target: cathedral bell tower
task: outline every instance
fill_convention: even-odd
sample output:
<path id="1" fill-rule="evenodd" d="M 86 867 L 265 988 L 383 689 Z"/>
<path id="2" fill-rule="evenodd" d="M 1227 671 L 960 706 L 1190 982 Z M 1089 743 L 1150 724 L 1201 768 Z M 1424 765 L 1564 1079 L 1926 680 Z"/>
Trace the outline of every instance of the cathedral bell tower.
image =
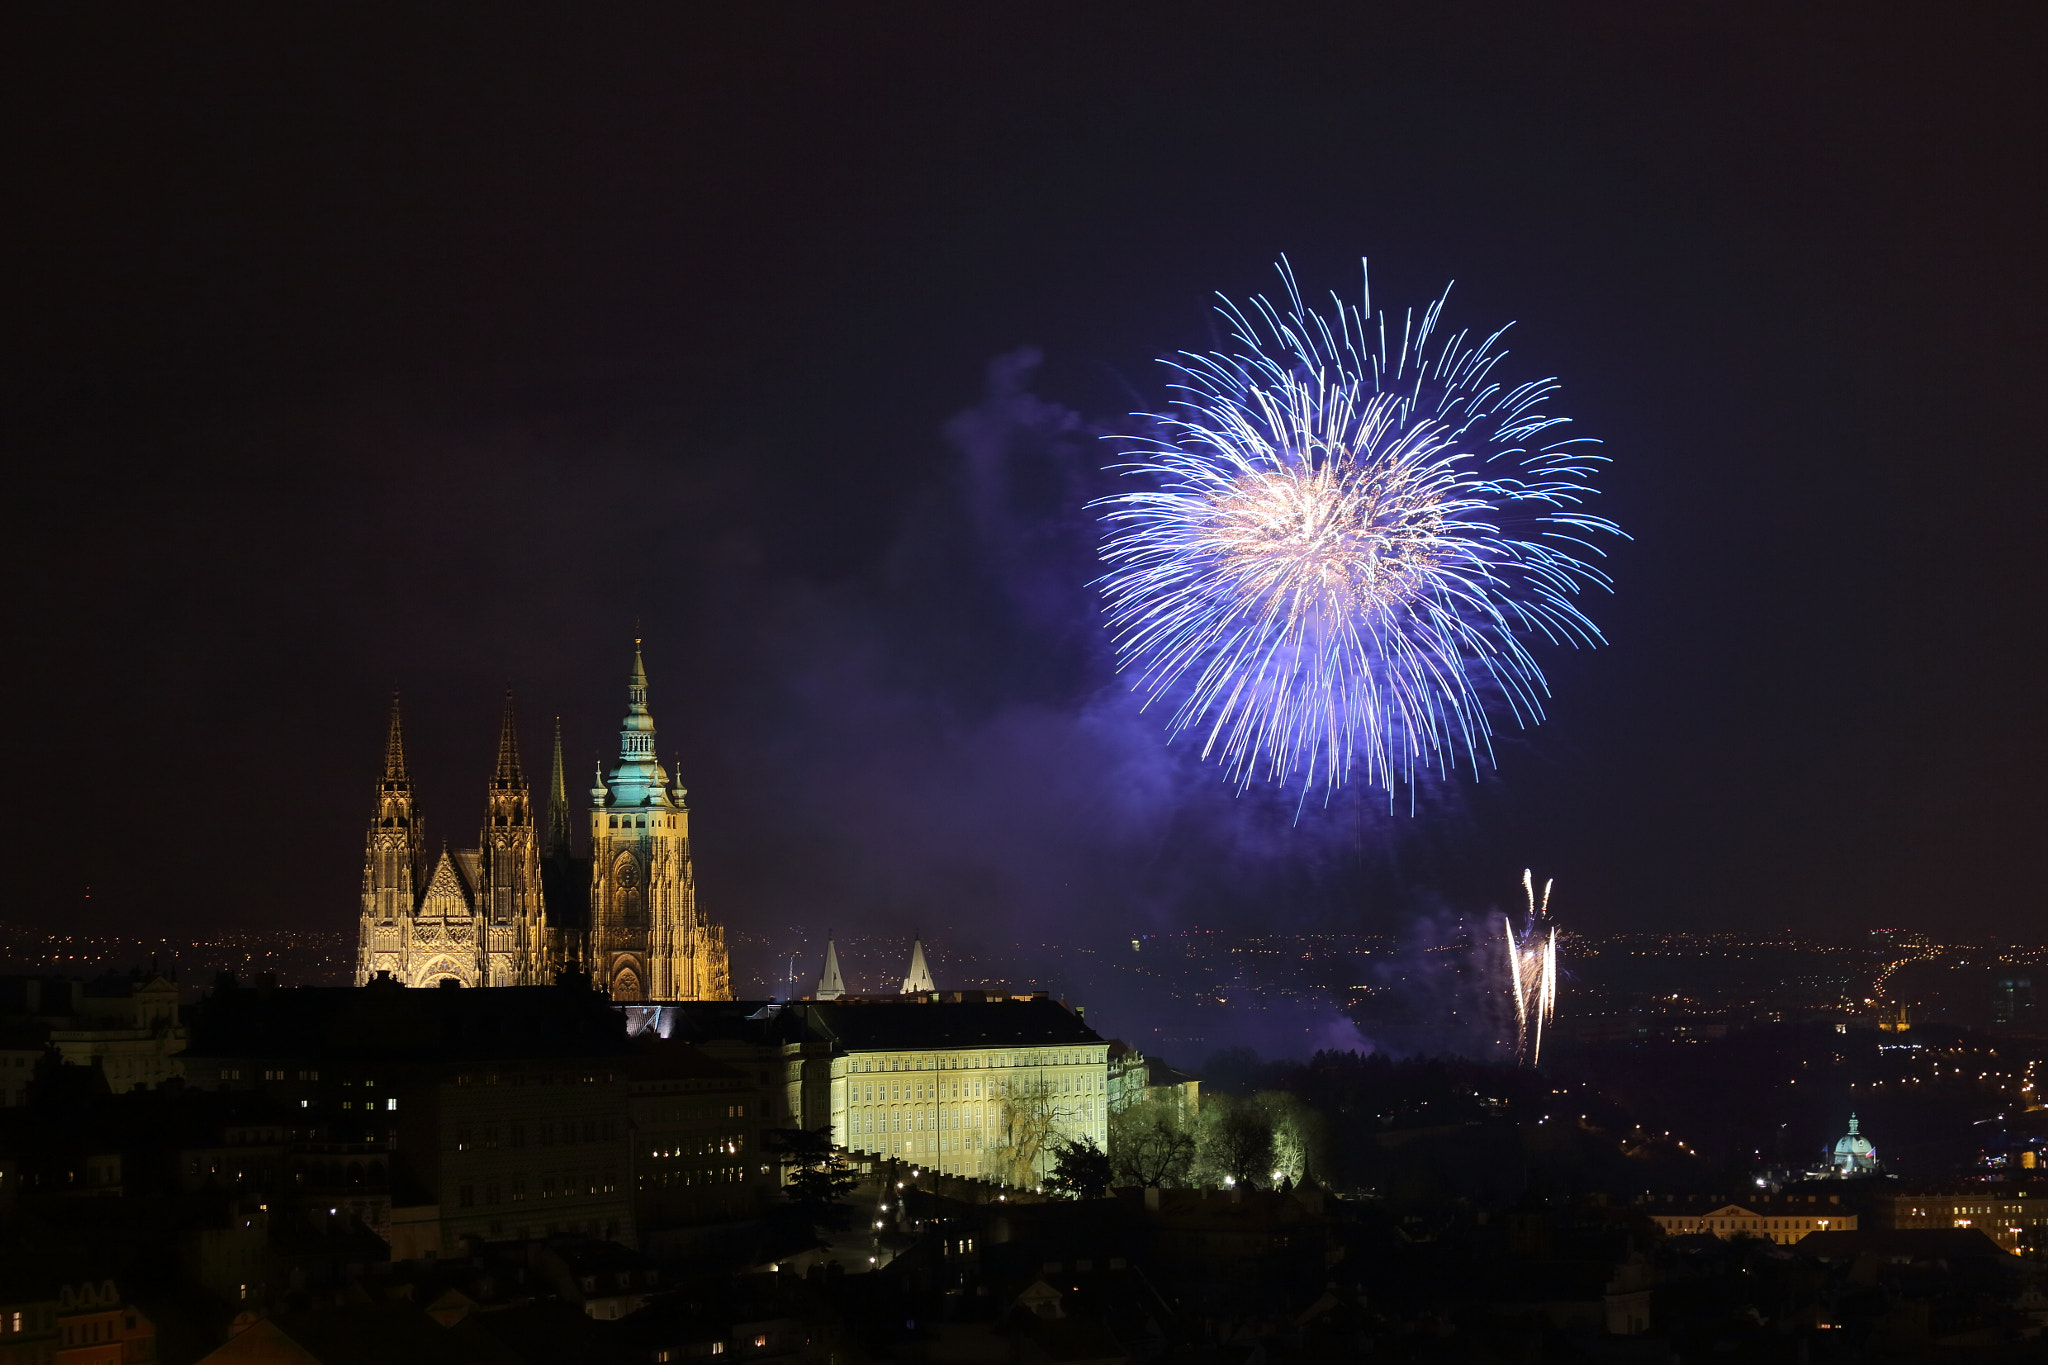
<path id="1" fill-rule="evenodd" d="M 535 823 L 520 758 L 513 695 L 508 687 L 504 702 L 497 758 L 489 789 L 485 825 L 480 834 L 478 868 L 478 909 L 484 924 L 483 983 L 493 986 L 544 984 L 552 977 Z"/>
<path id="2" fill-rule="evenodd" d="M 655 728 L 647 703 L 647 678 L 637 639 L 618 761 L 608 775 L 601 772 L 591 792 L 591 968 L 593 979 L 619 1001 L 674 1001 L 730 999 L 729 972 L 722 928 L 709 923 L 697 908 L 684 787 L 671 781 L 655 756 Z"/>
<path id="3" fill-rule="evenodd" d="M 380 970 L 403 979 L 406 924 L 415 910 L 422 850 L 422 826 L 414 805 L 414 792 L 405 761 L 399 700 L 394 693 L 390 711 L 385 761 L 368 832 L 361 898 L 357 984 L 365 984 Z"/>

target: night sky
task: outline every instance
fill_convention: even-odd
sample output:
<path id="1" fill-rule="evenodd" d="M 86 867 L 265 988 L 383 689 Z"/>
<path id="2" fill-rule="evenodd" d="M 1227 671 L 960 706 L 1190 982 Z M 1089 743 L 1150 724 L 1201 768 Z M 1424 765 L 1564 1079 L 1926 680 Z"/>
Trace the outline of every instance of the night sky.
<path id="1" fill-rule="evenodd" d="M 1193 926 L 1386 931 L 1507 902 L 1525 864 L 1555 878 L 1568 926 L 1855 932 L 1886 923 L 2041 942 L 2042 390 L 2043 25 L 2038 7 L 1766 4 L 1463 5 L 19 6 L 0 24 L 0 100 L 5 100 L 6 800 L 7 921 L 139 933 L 273 926 L 351 931 L 387 695 L 400 688 L 430 835 L 474 842 L 503 685 L 516 687 L 535 782 L 559 713 L 579 802 L 599 750 L 613 750 L 633 634 L 645 635 L 661 755 L 691 787 L 702 903 L 736 931 L 914 929 L 957 942 L 1107 938 Z M 1421 304 L 1453 278 L 1452 320 L 1482 328 L 1515 319 L 1508 373 L 1564 380 L 1564 409 L 1615 458 L 1599 507 L 1635 538 L 1613 557 L 1618 594 L 1589 605 L 1612 647 L 1540 654 L 1556 690 L 1551 724 L 1504 737 L 1494 772 L 1425 789 L 1414 814 L 1356 790 L 1326 807 L 1233 792 L 1137 713 L 1105 661 L 1089 513 L 1124 414 L 1164 401 L 1159 354 L 1216 340 L 1211 294 L 1268 290 L 1283 251 L 1312 292 L 1354 291 L 1367 256 L 1378 301 Z"/>

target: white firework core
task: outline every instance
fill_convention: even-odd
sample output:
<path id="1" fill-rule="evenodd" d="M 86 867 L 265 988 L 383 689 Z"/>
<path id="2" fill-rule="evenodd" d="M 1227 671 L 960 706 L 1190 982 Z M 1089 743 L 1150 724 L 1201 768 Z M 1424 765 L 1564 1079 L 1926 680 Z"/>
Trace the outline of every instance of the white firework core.
<path id="1" fill-rule="evenodd" d="M 1518 937 L 1511 919 L 1503 918 L 1511 995 L 1515 1008 L 1517 1029 L 1516 1058 L 1531 1065 L 1540 1064 L 1544 1032 L 1555 1012 L 1557 996 L 1557 932 L 1555 927 L 1544 928 L 1552 883 L 1547 880 L 1539 902 L 1533 883 L 1533 873 L 1525 869 L 1524 886 L 1528 902 L 1528 928 Z"/>
<path id="2" fill-rule="evenodd" d="M 1306 310 L 1283 263 L 1289 309 L 1255 298 L 1247 310 L 1223 304 L 1241 351 L 1177 356 L 1178 397 L 1124 471 L 1147 478 L 1153 488 L 1104 498 L 1106 592 L 1119 663 L 1142 693 L 1173 705 L 1171 732 L 1192 731 L 1242 786 L 1258 780 L 1336 787 L 1354 772 L 1389 789 L 1426 767 L 1491 758 L 1492 708 L 1525 725 L 1541 720 L 1546 684 L 1525 640 L 1599 644 L 1599 632 L 1570 599 L 1605 576 L 1578 555 L 1594 551 L 1585 537 L 1617 528 L 1579 509 L 1598 459 L 1583 440 L 1549 440 L 1563 421 L 1537 411 L 1557 387 L 1548 379 L 1509 388 L 1493 380 L 1500 332 L 1469 346 L 1464 335 L 1436 336 L 1441 301 L 1391 331 L 1386 317 L 1336 302 L 1328 318 Z"/>

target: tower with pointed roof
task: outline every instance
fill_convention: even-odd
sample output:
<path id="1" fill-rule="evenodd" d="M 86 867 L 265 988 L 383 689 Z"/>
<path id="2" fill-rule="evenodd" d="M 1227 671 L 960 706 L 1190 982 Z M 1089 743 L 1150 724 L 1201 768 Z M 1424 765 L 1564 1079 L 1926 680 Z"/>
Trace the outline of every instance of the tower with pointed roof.
<path id="1" fill-rule="evenodd" d="M 567 796 L 565 770 L 563 760 L 561 722 L 557 716 L 554 728 L 547 833 L 543 854 L 549 859 L 561 859 L 570 856 L 572 819 Z"/>
<path id="2" fill-rule="evenodd" d="M 402 969 L 404 926 L 415 910 L 422 857 L 422 827 L 415 809 L 413 787 L 406 766 L 399 697 L 392 695 L 383 772 L 377 788 L 367 839 L 361 895 L 357 984 L 365 984 L 378 970 L 398 974 Z"/>
<path id="3" fill-rule="evenodd" d="M 685 787 L 672 780 L 656 756 L 654 723 L 647 702 L 647 678 L 639 643 L 636 639 L 618 760 L 592 789 L 589 966 L 593 979 L 619 1001 L 677 1001 L 730 999 L 729 969 L 722 928 L 709 922 L 697 905 Z"/>
<path id="4" fill-rule="evenodd" d="M 478 907 L 485 921 L 482 980 L 492 986 L 544 984 L 553 977 L 534 817 L 519 752 L 514 698 L 508 687 L 504 701 L 497 758 L 490 786 L 478 864 Z"/>
<path id="5" fill-rule="evenodd" d="M 815 999 L 822 1001 L 831 1001 L 839 999 L 845 995 L 844 981 L 836 952 L 836 945 L 828 933 L 828 942 L 823 972 L 815 992 Z"/>
<path id="6" fill-rule="evenodd" d="M 900 994 L 925 994 L 933 992 L 937 989 L 927 963 L 920 937 L 914 938 L 910 960 L 900 990 Z"/>
<path id="7" fill-rule="evenodd" d="M 587 974 L 590 860 L 575 854 L 572 837 L 574 815 L 570 807 L 563 754 L 561 721 L 557 717 L 554 731 L 546 835 L 542 846 L 540 867 L 547 920 L 547 946 L 552 969 Z"/>

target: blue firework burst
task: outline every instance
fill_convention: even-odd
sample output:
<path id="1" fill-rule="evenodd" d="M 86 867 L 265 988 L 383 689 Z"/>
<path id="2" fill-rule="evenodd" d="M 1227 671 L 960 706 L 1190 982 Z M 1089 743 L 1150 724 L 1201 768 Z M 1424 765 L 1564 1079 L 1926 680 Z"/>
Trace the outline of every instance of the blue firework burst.
<path id="1" fill-rule="evenodd" d="M 1440 324 L 1447 292 L 1419 314 L 1389 315 L 1333 298 L 1327 312 L 1308 309 L 1283 258 L 1284 301 L 1221 302 L 1232 349 L 1170 356 L 1175 394 L 1166 413 L 1142 414 L 1151 435 L 1128 440 L 1130 459 L 1114 467 L 1148 486 L 1100 499 L 1109 622 L 1120 667 L 1147 701 L 1171 707 L 1170 733 L 1193 735 L 1237 783 L 1334 788 L 1356 777 L 1392 790 L 1422 772 L 1491 763 L 1495 722 L 1539 723 L 1548 689 L 1531 644 L 1599 645 L 1603 637 L 1576 602 L 1585 587 L 1609 587 L 1593 538 L 1620 533 L 1612 522 L 1582 510 L 1603 457 L 1546 408 L 1559 390 L 1554 378 L 1511 384 L 1496 378 L 1505 327 L 1475 341 Z"/>

